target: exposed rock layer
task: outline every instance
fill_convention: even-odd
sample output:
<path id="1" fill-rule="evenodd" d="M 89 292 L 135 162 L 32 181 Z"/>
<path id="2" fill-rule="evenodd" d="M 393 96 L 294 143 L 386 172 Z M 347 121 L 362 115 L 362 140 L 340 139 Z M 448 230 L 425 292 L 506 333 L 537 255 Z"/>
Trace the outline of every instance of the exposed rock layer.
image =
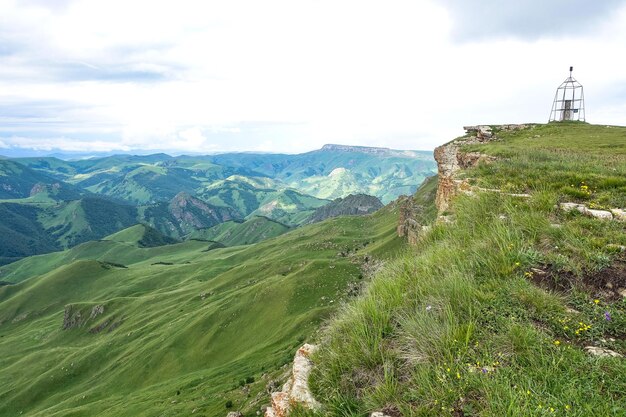
<path id="1" fill-rule="evenodd" d="M 450 204 L 455 195 L 464 190 L 472 189 L 467 182 L 456 178 L 456 174 L 461 170 L 475 166 L 482 162 L 489 162 L 494 160 L 495 158 L 475 152 L 465 152 L 461 151 L 461 147 L 465 145 L 489 142 L 497 139 L 493 131 L 526 129 L 528 125 L 499 125 L 497 126 L 468 126 L 464 127 L 468 134 L 473 134 L 476 136 L 468 136 L 460 138 L 436 148 L 434 152 L 434 157 L 438 165 L 438 186 L 436 198 L 436 203 L 439 213 L 443 213 L 450 208 Z"/>

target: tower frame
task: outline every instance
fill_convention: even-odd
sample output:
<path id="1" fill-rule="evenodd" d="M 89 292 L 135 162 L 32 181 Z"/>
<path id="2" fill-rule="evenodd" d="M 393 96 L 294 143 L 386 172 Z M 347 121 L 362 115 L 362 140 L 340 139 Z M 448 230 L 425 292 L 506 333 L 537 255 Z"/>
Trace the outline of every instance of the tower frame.
<path id="1" fill-rule="evenodd" d="M 549 122 L 558 121 L 585 121 L 584 91 L 582 86 L 572 75 L 573 67 L 570 67 L 570 74 L 557 89 L 555 95 L 550 115 Z"/>

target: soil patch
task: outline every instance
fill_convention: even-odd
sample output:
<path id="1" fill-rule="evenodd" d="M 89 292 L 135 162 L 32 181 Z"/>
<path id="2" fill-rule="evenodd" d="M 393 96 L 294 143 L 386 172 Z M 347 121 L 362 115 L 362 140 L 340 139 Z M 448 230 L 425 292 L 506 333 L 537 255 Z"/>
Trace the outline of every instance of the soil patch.
<path id="1" fill-rule="evenodd" d="M 626 293 L 626 261 L 621 259 L 615 261 L 613 264 L 599 271 L 589 271 L 581 276 L 577 276 L 569 272 L 558 272 L 554 271 L 551 265 L 545 265 L 540 268 L 536 268 L 532 269 L 532 277 L 529 278 L 537 285 L 548 290 L 558 292 L 566 292 L 576 287 L 590 294 L 596 298 L 600 298 L 606 301 L 617 301 L 623 298 Z"/>

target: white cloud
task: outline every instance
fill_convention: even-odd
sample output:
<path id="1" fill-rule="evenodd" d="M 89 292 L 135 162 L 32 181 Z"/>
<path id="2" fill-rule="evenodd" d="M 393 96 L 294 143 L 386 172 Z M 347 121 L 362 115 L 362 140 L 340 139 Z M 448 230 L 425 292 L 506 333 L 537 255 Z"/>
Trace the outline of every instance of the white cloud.
<path id="1" fill-rule="evenodd" d="M 624 81 L 622 48 L 626 41 L 626 10 L 616 10 L 591 32 L 530 40 L 493 37 L 460 43 L 451 38 L 455 23 L 440 2 L 401 0 L 382 1 L 231 1 L 227 2 L 171 1 L 83 1 L 0 0 L 0 65 L 0 111 L 10 110 L 10 117 L 0 113 L 0 138 L 13 147 L 17 136 L 25 146 L 69 149 L 96 147 L 109 150 L 147 149 L 197 151 L 258 149 L 289 152 L 306 151 L 330 142 L 426 150 L 461 133 L 462 124 L 546 121 L 555 87 L 566 77 L 568 65 L 575 65 L 575 74 L 585 86 L 590 122 L 623 124 L 624 95 L 608 99 L 607 90 Z"/>
<path id="2" fill-rule="evenodd" d="M 81 140 L 64 137 L 57 137 L 37 138 L 18 136 L 12 136 L 7 138 L 3 138 L 5 144 L 4 148 L 25 148 L 40 151 L 61 151 L 59 150 L 74 152 L 109 152 L 114 150 L 127 152 L 132 150 L 133 148 L 108 141 L 96 140 Z"/>

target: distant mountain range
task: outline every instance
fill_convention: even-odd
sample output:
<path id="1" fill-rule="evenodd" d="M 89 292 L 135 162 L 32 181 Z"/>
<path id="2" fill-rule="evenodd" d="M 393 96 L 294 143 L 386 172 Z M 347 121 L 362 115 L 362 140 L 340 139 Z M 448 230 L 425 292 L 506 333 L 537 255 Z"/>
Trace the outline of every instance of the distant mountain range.
<path id="1" fill-rule="evenodd" d="M 198 156 L 172 156 L 165 154 L 139 155 L 116 155 L 99 158 L 68 160 L 50 157 L 0 158 L 0 265 L 31 255 L 64 249 L 91 240 L 98 239 L 139 223 L 146 224 L 168 238 L 183 239 L 226 222 L 243 222 L 260 216 L 289 228 L 309 222 L 314 212 L 332 200 L 354 194 L 371 194 L 386 203 L 403 194 L 412 194 L 425 177 L 435 172 L 435 163 L 430 152 L 407 151 L 340 145 L 325 145 L 322 149 L 298 155 L 238 153 Z M 269 222 L 269 236 L 282 229 Z M 233 239 L 238 243 L 256 239 Z"/>

